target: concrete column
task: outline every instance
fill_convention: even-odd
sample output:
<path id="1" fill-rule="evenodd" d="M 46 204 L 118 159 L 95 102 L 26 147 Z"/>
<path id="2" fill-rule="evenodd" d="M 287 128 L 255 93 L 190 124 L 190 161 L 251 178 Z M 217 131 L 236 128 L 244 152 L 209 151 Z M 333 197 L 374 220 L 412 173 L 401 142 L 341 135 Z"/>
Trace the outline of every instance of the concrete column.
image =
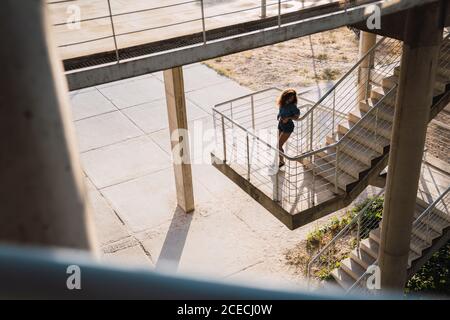
<path id="1" fill-rule="evenodd" d="M 409 11 L 406 19 L 403 52 L 393 128 L 390 156 L 382 224 L 381 241 L 379 256 L 379 264 L 381 271 L 381 281 L 382 289 L 391 290 L 403 290 L 405 284 L 412 225 L 425 138 L 430 108 L 432 103 L 433 89 L 438 60 L 439 49 L 442 37 L 442 28 L 439 22 L 439 3 L 434 3 L 423 7 L 419 7 Z"/>
<path id="2" fill-rule="evenodd" d="M 366 100 L 370 91 L 370 84 L 368 81 L 370 73 L 370 70 L 373 66 L 374 60 L 372 54 L 361 62 L 358 72 L 358 83 L 357 87 L 358 97 L 358 101 Z M 376 34 L 363 31 L 360 32 L 359 55 L 359 60 L 376 44 Z"/>
<path id="3" fill-rule="evenodd" d="M 45 1 L 27 1 L 5 0 L 1 2 L 0 19 L 0 36 L 3 48 L 0 52 L 0 228 L 0 241 L 29 245 L 56 246 L 89 249 L 92 244 L 90 213 L 86 200 L 83 174 L 80 167 L 70 110 L 66 80 L 63 73 L 62 65 L 51 37 L 50 25 L 46 15 Z"/>
<path id="4" fill-rule="evenodd" d="M 190 158 L 190 152 L 187 120 L 186 103 L 184 91 L 183 72 L 181 67 L 178 67 L 164 71 L 164 76 L 165 90 L 171 138 L 174 171 L 175 176 L 178 206 L 187 213 L 191 212 L 195 209 L 194 202 L 191 165 Z"/>

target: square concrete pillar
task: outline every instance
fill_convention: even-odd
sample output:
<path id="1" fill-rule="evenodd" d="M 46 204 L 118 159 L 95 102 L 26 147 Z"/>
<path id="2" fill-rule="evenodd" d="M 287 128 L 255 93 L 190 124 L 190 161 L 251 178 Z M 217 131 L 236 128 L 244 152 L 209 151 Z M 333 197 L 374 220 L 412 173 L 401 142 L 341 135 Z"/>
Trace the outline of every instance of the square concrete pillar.
<path id="1" fill-rule="evenodd" d="M 178 206 L 186 213 L 194 211 L 194 201 L 191 164 L 189 139 L 187 118 L 186 103 L 184 89 L 183 72 L 182 67 L 177 67 L 164 71 L 164 76 L 165 90 L 168 114 L 169 125 L 169 129 L 171 137 L 171 143 L 177 195 Z"/>
<path id="2" fill-rule="evenodd" d="M 403 52 L 391 141 L 391 145 L 383 215 L 379 256 L 379 264 L 381 271 L 381 283 L 382 289 L 402 291 L 405 285 L 414 211 L 416 203 L 417 191 L 429 114 L 432 103 L 433 90 L 443 29 L 440 19 L 440 3 L 439 2 L 412 9 L 407 13 L 405 28 Z"/>

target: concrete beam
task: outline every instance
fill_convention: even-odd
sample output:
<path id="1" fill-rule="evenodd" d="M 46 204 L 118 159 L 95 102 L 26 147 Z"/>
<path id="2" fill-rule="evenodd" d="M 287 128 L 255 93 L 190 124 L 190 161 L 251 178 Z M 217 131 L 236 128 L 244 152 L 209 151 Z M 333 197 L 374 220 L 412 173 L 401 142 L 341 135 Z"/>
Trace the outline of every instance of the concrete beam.
<path id="1" fill-rule="evenodd" d="M 406 19 L 402 62 L 393 127 L 389 160 L 389 166 L 382 223 L 379 256 L 379 264 L 381 271 L 381 285 L 383 290 L 395 290 L 402 291 L 406 282 L 411 233 L 424 147 L 428 121 L 433 98 L 433 88 L 438 64 L 439 52 L 442 39 L 442 26 L 439 20 L 439 14 L 442 9 L 439 2 L 423 7 L 411 9 L 408 13 Z"/>
<path id="2" fill-rule="evenodd" d="M 381 29 L 368 29 L 366 22 L 360 22 L 351 26 L 360 30 L 377 34 L 378 35 L 397 39 L 403 41 L 405 33 L 405 22 L 407 14 L 407 11 L 402 11 L 391 14 L 386 15 L 382 17 Z M 440 0 L 441 2 L 441 10 L 439 14 L 440 18 L 439 22 L 440 21 L 442 28 L 450 25 L 450 5 L 448 1 L 444 0 Z"/>
<path id="3" fill-rule="evenodd" d="M 373 13 L 367 11 L 367 5 L 362 5 L 344 11 L 320 16 L 281 26 L 264 29 L 234 37 L 214 41 L 177 50 L 174 50 L 125 61 L 79 71 L 74 71 L 66 73 L 70 90 L 74 90 L 128 78 L 155 72 L 210 59 L 234 53 L 265 46 L 313 34 L 364 21 Z M 381 0 L 369 5 L 378 5 L 383 16 L 409 9 L 422 4 L 432 3 L 439 0 Z"/>
<path id="4" fill-rule="evenodd" d="M 0 241 L 35 246 L 51 246 L 90 249 L 93 242 L 91 218 L 84 186 L 84 179 L 79 160 L 69 102 L 67 87 L 61 64 L 58 60 L 56 49 L 51 37 L 50 24 L 46 16 L 44 1 L 28 1 L 6 0 L 1 3 L 0 18 L 0 34 L 5 50 L 0 50 L 0 142 L 2 147 L 0 161 Z"/>
<path id="5" fill-rule="evenodd" d="M 182 67 L 178 67 L 164 71 L 164 79 L 169 125 L 169 129 L 171 137 L 172 155 L 175 178 L 178 206 L 186 213 L 192 212 L 195 208 L 194 201 L 192 176 L 188 127 L 186 105 Z"/>

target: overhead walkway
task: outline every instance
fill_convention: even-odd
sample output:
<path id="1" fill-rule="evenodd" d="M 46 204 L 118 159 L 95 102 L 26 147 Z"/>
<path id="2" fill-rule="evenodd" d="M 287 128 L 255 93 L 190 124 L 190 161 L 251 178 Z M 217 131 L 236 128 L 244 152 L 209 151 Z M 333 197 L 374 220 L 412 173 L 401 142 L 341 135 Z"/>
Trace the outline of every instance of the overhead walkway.
<path id="1" fill-rule="evenodd" d="M 277 147 L 276 110 L 274 106 L 275 97 L 278 93 L 276 89 L 262 91 L 226 102 L 216 106 L 213 113 L 216 132 L 217 148 L 211 159 L 214 165 L 255 199 L 289 228 L 294 229 L 347 206 L 370 184 L 378 185 L 383 183 L 382 171 L 386 168 L 389 156 L 395 102 L 402 50 L 401 41 L 383 38 L 316 103 L 308 102 L 300 95 L 301 116 L 284 154 L 286 167 L 276 173 L 278 153 Z M 450 40 L 447 35 L 442 44 L 437 79 L 434 86 L 434 102 L 430 112 L 430 120 L 450 102 Z M 360 66 L 367 58 L 374 62 L 369 72 L 363 72 Z"/>
<path id="2" fill-rule="evenodd" d="M 261 2 L 258 0 L 248 1 L 246 6 L 236 1 L 216 7 L 211 4 L 215 1 L 174 1 L 169 3 L 158 1 L 151 7 L 140 1 L 135 1 L 135 6 L 127 3 L 127 7 L 115 7 L 114 2 L 106 0 L 97 0 L 89 4 L 83 12 L 87 12 L 87 17 L 64 19 L 68 16 L 64 8 L 72 4 L 83 4 L 84 0 L 50 2 L 49 7 L 53 11 L 56 38 L 66 71 L 70 90 L 74 90 L 168 69 L 238 52 L 272 44 L 364 21 L 373 13 L 373 5 L 377 5 L 381 10 L 382 15 L 388 15 L 438 0 L 391 0 L 265 1 L 266 14 L 262 14 Z"/>

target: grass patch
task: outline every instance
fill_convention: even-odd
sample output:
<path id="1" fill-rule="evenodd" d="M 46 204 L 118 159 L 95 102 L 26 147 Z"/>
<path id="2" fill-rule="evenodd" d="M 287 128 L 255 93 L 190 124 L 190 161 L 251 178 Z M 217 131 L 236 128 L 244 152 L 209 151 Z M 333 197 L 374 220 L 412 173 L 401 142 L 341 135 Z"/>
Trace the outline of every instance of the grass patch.
<path id="1" fill-rule="evenodd" d="M 328 60 L 328 55 L 326 53 L 322 53 L 318 55 L 317 58 L 317 59 L 321 61 Z"/>
<path id="2" fill-rule="evenodd" d="M 341 74 L 339 70 L 330 68 L 325 68 L 321 73 L 315 76 L 315 79 L 318 80 L 326 80 L 328 81 L 332 80 L 336 80 L 340 75 Z"/>

